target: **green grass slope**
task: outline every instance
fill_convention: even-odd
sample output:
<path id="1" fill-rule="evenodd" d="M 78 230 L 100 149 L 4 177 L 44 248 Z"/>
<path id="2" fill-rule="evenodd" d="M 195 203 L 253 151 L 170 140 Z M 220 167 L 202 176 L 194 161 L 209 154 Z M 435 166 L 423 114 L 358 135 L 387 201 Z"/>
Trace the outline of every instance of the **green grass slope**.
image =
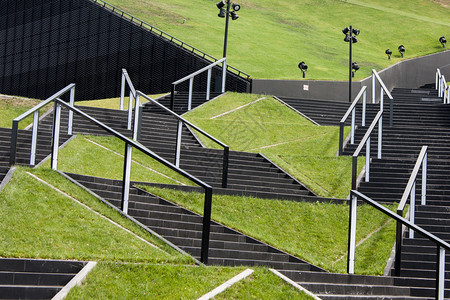
<path id="1" fill-rule="evenodd" d="M 396 1 L 376 0 L 307 0 L 303 1 L 287 0 L 282 1 L 268 0 L 236 0 L 242 7 L 238 13 L 240 17 L 237 21 L 230 21 L 228 52 L 229 63 L 256 78 L 283 79 L 299 79 L 301 74 L 296 65 L 303 59 L 308 65 L 307 79 L 338 80 L 346 80 L 348 75 L 348 44 L 343 41 L 342 29 L 351 25 L 361 30 L 358 43 L 354 45 L 354 59 L 361 68 L 356 75 L 356 80 L 368 76 L 373 68 L 379 70 L 401 60 L 397 47 L 402 43 L 406 48 L 405 59 L 442 51 L 442 47 L 438 40 L 441 35 L 450 36 L 450 6 L 448 1 L 416 0 L 400 0 Z M 224 29 L 225 21 L 217 17 L 218 10 L 214 4 L 219 0 L 194 0 L 190 1 L 176 0 L 108 0 L 108 2 L 209 54 L 218 58 L 222 56 Z M 384 51 L 388 48 L 393 51 L 392 59 L 388 61 Z"/>

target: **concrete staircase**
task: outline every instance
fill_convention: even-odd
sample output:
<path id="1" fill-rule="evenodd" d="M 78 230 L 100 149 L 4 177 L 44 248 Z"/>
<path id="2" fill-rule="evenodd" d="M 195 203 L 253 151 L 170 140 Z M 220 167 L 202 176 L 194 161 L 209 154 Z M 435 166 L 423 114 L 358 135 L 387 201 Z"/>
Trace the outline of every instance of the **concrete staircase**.
<path id="1" fill-rule="evenodd" d="M 160 235 L 198 260 L 200 259 L 202 227 L 202 216 L 161 198 L 152 195 L 136 188 L 132 188 L 130 192 L 129 208 L 128 215 Z M 232 229 L 212 221 L 211 228 L 209 258 L 208 264 L 214 265 L 233 266 L 245 265 L 250 266 L 266 266 L 279 269 L 292 270 L 322 271 L 321 269 L 293 256 L 283 252 Z M 66 174 L 77 182 L 113 205 L 119 208 L 122 190 L 122 181 L 72 174 Z"/>
<path id="2" fill-rule="evenodd" d="M 0 258 L 0 299 L 51 299 L 71 280 L 76 276 L 86 264 L 86 262 L 74 261 L 41 260 L 29 259 L 22 259 Z"/>
<path id="3" fill-rule="evenodd" d="M 189 93 L 180 91 L 175 93 L 174 98 L 174 107 L 173 111 L 178 114 L 181 115 L 188 111 L 188 99 Z M 207 102 L 206 97 L 206 93 L 197 92 L 193 92 L 192 95 L 191 110 Z M 160 113 L 167 114 L 165 111 L 155 105 L 153 105 L 149 102 L 145 103 L 143 108 L 144 112 L 155 112 Z M 171 97 L 170 93 L 158 99 L 158 102 L 168 108 L 170 108 Z M 210 99 L 214 99 L 214 98 L 219 96 L 223 93 L 211 92 L 210 95 Z"/>

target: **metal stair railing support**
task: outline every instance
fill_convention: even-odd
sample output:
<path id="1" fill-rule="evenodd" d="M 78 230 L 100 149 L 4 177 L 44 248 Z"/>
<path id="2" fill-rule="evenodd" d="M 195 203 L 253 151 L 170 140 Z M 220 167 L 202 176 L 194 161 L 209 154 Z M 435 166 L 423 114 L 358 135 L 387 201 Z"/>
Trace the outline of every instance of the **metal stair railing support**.
<path id="1" fill-rule="evenodd" d="M 415 224 L 415 205 L 416 185 L 417 177 L 419 173 L 420 168 L 422 168 L 422 175 L 421 198 L 421 205 L 426 205 L 426 196 L 427 174 L 427 152 L 428 146 L 423 146 L 416 162 L 405 189 L 398 207 L 397 210 L 397 214 L 403 218 L 403 213 L 408 200 L 410 198 L 409 217 L 409 221 L 413 224 Z M 394 273 L 395 276 L 400 276 L 401 266 L 402 233 L 402 224 L 399 222 L 397 222 L 396 227 L 396 235 Z M 414 230 L 410 228 L 409 231 L 409 238 L 414 239 Z"/>
<path id="2" fill-rule="evenodd" d="M 225 91 L 226 73 L 226 67 L 227 65 L 225 57 L 221 59 L 187 76 L 172 83 L 171 91 L 170 106 L 170 110 L 174 110 L 175 93 L 177 85 L 186 81 L 189 80 L 188 108 L 188 111 L 190 111 L 192 107 L 192 97 L 193 89 L 194 77 L 206 71 L 208 72 L 207 81 L 206 101 L 210 101 L 211 78 L 212 68 L 223 62 L 222 75 L 222 93 L 226 92 Z"/>
<path id="3" fill-rule="evenodd" d="M 355 273 L 354 265 L 356 242 L 357 201 L 359 199 L 368 204 L 405 226 L 419 233 L 429 240 L 436 244 L 437 248 L 436 275 L 436 290 L 435 299 L 442 300 L 444 299 L 445 285 L 445 250 L 450 251 L 450 244 L 432 234 L 420 227 L 412 223 L 406 219 L 391 211 L 358 191 L 352 189 L 350 193 L 351 198 L 350 203 L 349 230 L 349 240 L 347 267 L 347 271 L 350 275 Z"/>
<path id="4" fill-rule="evenodd" d="M 380 159 L 382 158 L 382 127 L 383 111 L 379 111 L 372 122 L 364 136 L 360 142 L 352 157 L 352 189 L 356 190 L 357 186 L 357 161 L 358 157 L 364 146 L 366 147 L 365 175 L 365 182 L 369 182 L 370 178 L 370 151 L 371 135 L 376 125 L 378 124 L 378 147 L 377 158 Z"/>
<path id="5" fill-rule="evenodd" d="M 132 124 L 132 111 L 133 99 L 136 99 L 136 91 L 132 82 L 126 69 L 122 69 L 121 86 L 120 106 L 120 110 L 123 110 L 124 106 L 124 102 L 126 86 L 128 85 L 130 91 L 129 95 L 128 108 L 128 117 L 127 130 L 131 130 Z"/>
<path id="6" fill-rule="evenodd" d="M 376 84 L 377 80 L 380 85 L 380 101 L 379 99 L 380 106 L 380 110 L 383 110 L 384 100 L 384 95 L 385 93 L 388 97 L 390 102 L 389 105 L 389 126 L 392 127 L 393 125 L 393 98 L 391 94 L 375 69 L 372 69 L 372 103 L 375 104 L 376 98 Z"/>
<path id="7" fill-rule="evenodd" d="M 202 187 L 205 191 L 204 210 L 202 233 L 201 262 L 207 265 L 208 261 L 209 240 L 211 221 L 212 198 L 213 190 L 211 186 L 192 175 L 169 162 L 134 140 L 128 138 L 117 131 L 100 122 L 77 108 L 71 106 L 55 97 L 54 102 L 56 111 L 60 110 L 62 106 L 63 106 L 73 111 L 82 117 L 95 124 L 117 138 L 126 143 L 126 152 L 124 166 L 124 178 L 128 178 L 127 182 L 123 184 L 122 199 L 122 211 L 127 214 L 129 196 L 130 180 L 129 182 L 131 167 L 131 150 L 134 148 L 138 150 L 162 164 Z M 52 158 L 52 169 L 57 170 L 58 154 L 59 147 L 55 146 L 59 138 L 60 113 L 56 113 L 53 131 L 54 133 L 53 137 Z"/>
<path id="8" fill-rule="evenodd" d="M 183 124 L 188 126 L 194 129 L 198 132 L 205 136 L 219 145 L 224 148 L 223 156 L 222 179 L 222 187 L 225 188 L 227 187 L 228 170 L 229 160 L 229 146 L 207 133 L 203 130 L 188 121 L 182 117 L 171 110 L 167 108 L 155 100 L 151 98 L 139 91 L 137 91 L 137 95 L 143 97 L 147 100 L 156 105 L 160 108 L 164 110 L 173 116 L 178 120 L 177 131 L 176 147 L 175 152 L 175 158 L 174 162 L 175 166 L 179 167 L 181 152 L 182 128 Z"/>
<path id="9" fill-rule="evenodd" d="M 33 123 L 31 144 L 30 159 L 30 165 L 35 165 L 37 142 L 38 133 L 39 111 L 44 107 L 55 100 L 57 98 L 69 92 L 70 92 L 70 98 L 69 102 L 71 107 L 75 106 L 74 105 L 75 91 L 75 84 L 73 83 L 67 86 L 45 100 L 36 106 L 19 116 L 15 118 L 12 122 L 11 149 L 10 147 L 10 165 L 14 165 L 16 162 L 17 145 L 18 137 L 18 128 L 19 122 L 26 118 L 33 113 Z M 69 110 L 68 130 L 68 134 L 72 136 L 73 124 L 73 114 Z M 55 112 L 57 111 L 55 108 Z"/>
<path id="10" fill-rule="evenodd" d="M 351 125 L 351 136 L 350 143 L 354 145 L 354 138 L 356 127 L 356 106 L 362 95 L 363 99 L 362 110 L 361 126 L 365 126 L 366 120 L 366 102 L 367 86 L 363 86 L 358 94 L 342 118 L 340 122 L 339 141 L 339 155 L 342 155 L 344 146 L 343 144 L 344 136 L 344 125 L 350 114 L 352 114 Z"/>
<path id="11" fill-rule="evenodd" d="M 447 82 L 444 75 L 442 75 L 440 70 L 439 67 L 436 71 L 435 88 L 436 89 L 438 93 L 438 97 L 443 97 L 443 103 L 446 104 L 450 104 L 450 88 L 447 84 Z"/>

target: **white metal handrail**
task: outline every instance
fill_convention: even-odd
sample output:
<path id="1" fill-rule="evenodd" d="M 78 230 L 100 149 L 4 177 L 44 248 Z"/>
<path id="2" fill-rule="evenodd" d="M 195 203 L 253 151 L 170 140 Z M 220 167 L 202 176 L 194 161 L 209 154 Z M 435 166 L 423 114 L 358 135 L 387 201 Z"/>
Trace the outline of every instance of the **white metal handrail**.
<path id="1" fill-rule="evenodd" d="M 443 97 L 443 103 L 446 104 L 450 104 L 450 88 L 447 84 L 445 77 L 441 72 L 439 68 L 436 70 L 435 89 L 436 89 L 438 93 L 438 97 Z"/>
<path id="2" fill-rule="evenodd" d="M 349 220 L 348 243 L 347 273 L 354 274 L 355 270 L 356 231 L 357 209 L 357 203 L 359 199 L 365 202 L 398 222 L 419 233 L 427 239 L 435 243 L 437 247 L 436 268 L 436 294 L 435 299 L 442 300 L 444 299 L 445 284 L 445 252 L 450 250 L 450 244 L 429 232 L 391 211 L 367 196 L 357 191 L 352 189 L 350 193 L 350 213 Z"/>
<path id="3" fill-rule="evenodd" d="M 75 96 L 75 84 L 73 83 L 67 86 L 45 100 L 36 106 L 32 108 L 26 112 L 15 118 L 12 122 L 11 149 L 10 147 L 10 165 L 14 165 L 16 161 L 17 142 L 18 136 L 18 125 L 20 121 L 21 121 L 33 113 L 32 138 L 30 156 L 30 165 L 35 165 L 36 153 L 37 141 L 38 129 L 39 117 L 39 113 L 40 109 L 52 102 L 55 99 L 69 92 L 70 92 L 70 97 L 69 104 L 72 108 L 74 106 Z M 68 130 L 68 135 L 72 135 L 73 127 L 73 112 L 69 109 Z"/>
<path id="4" fill-rule="evenodd" d="M 350 143 L 354 145 L 354 139 L 356 127 L 356 106 L 360 99 L 363 98 L 362 111 L 361 126 L 365 126 L 366 118 L 366 102 L 367 102 L 366 98 L 367 86 L 363 86 L 358 94 L 340 121 L 340 125 L 339 146 L 339 155 L 342 155 L 343 151 L 343 138 L 345 121 L 347 120 L 351 112 L 352 115 L 351 124 L 351 136 Z"/>
<path id="5" fill-rule="evenodd" d="M 380 97 L 379 101 L 380 105 L 380 110 L 383 110 L 384 100 L 384 94 L 386 94 L 390 101 L 390 111 L 389 122 L 389 126 L 393 126 L 393 98 L 391 94 L 375 69 L 372 69 L 372 103 L 375 104 L 376 100 L 376 82 L 378 82 L 380 86 Z"/>
<path id="6" fill-rule="evenodd" d="M 207 79 L 207 83 L 206 100 L 210 100 L 211 82 L 212 72 L 212 68 L 222 63 L 223 64 L 222 73 L 222 88 L 221 90 L 223 94 L 225 92 L 226 78 L 226 72 L 227 60 L 225 57 L 217 61 L 208 65 L 203 68 L 172 83 L 171 95 L 170 108 L 172 111 L 174 108 L 174 104 L 175 90 L 177 85 L 186 81 L 189 80 L 188 108 L 188 112 L 192 107 L 192 97 L 193 89 L 194 77 L 206 71 L 208 71 Z"/>
<path id="7" fill-rule="evenodd" d="M 122 69 L 121 87 L 120 106 L 120 110 L 124 110 L 124 104 L 125 92 L 127 85 L 130 91 L 129 95 L 128 108 L 128 118 L 127 129 L 131 131 L 132 117 L 132 111 L 133 99 L 136 99 L 136 91 L 132 82 L 126 69 Z"/>
<path id="8" fill-rule="evenodd" d="M 382 158 L 382 127 L 383 111 L 380 110 L 375 117 L 364 136 L 360 142 L 352 157 L 352 189 L 357 189 L 357 159 L 364 146 L 366 147 L 365 175 L 365 182 L 369 182 L 370 178 L 370 157 L 371 139 L 371 135 L 374 130 L 376 125 L 378 124 L 378 147 L 377 158 L 380 159 Z"/>

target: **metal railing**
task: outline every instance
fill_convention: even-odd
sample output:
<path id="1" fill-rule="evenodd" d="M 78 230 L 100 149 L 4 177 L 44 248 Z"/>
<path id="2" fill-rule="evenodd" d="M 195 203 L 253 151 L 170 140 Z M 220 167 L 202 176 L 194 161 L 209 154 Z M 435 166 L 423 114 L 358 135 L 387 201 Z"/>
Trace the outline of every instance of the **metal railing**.
<path id="1" fill-rule="evenodd" d="M 362 109 L 361 126 L 365 126 L 366 120 L 366 98 L 367 86 L 363 86 L 362 88 L 342 118 L 340 122 L 339 141 L 339 155 L 343 155 L 344 143 L 344 126 L 346 121 L 350 115 L 351 112 L 352 116 L 351 123 L 350 143 L 354 145 L 354 139 L 356 127 L 356 106 L 362 96 L 363 98 Z"/>
<path id="2" fill-rule="evenodd" d="M 357 189 L 357 176 L 358 178 L 357 169 L 357 161 L 358 157 L 364 146 L 365 146 L 366 150 L 365 169 L 365 182 L 369 182 L 370 176 L 369 178 L 370 172 L 370 161 L 371 135 L 375 128 L 378 123 L 378 147 L 377 158 L 381 160 L 382 154 L 382 126 L 383 112 L 384 111 L 380 110 L 375 117 L 364 136 L 360 142 L 352 157 L 352 189 Z"/>
<path id="3" fill-rule="evenodd" d="M 36 156 L 36 152 L 38 133 L 39 113 L 40 109 L 41 109 L 50 103 L 55 99 L 62 96 L 68 92 L 70 92 L 70 98 L 69 102 L 71 107 L 73 107 L 75 98 L 75 84 L 72 83 L 59 91 L 36 106 L 19 116 L 15 118 L 12 122 L 12 129 L 10 151 L 10 165 L 14 165 L 16 163 L 16 159 L 18 136 L 18 130 L 19 122 L 23 120 L 32 114 L 33 115 L 32 138 L 31 142 L 30 161 L 30 165 L 35 165 Z M 69 110 L 68 129 L 68 134 L 72 136 L 73 124 L 73 112 Z"/>
<path id="4" fill-rule="evenodd" d="M 378 82 L 380 86 L 380 97 L 379 101 L 380 105 L 380 109 L 383 110 L 384 100 L 384 95 L 385 93 L 388 97 L 390 101 L 389 120 L 389 126 L 392 127 L 393 125 L 393 98 L 391 94 L 378 74 L 375 69 L 372 69 L 372 103 L 375 104 L 376 100 L 376 83 Z"/>
<path id="5" fill-rule="evenodd" d="M 444 75 L 442 75 L 439 68 L 438 68 L 436 72 L 436 77 L 435 88 L 438 92 L 438 97 L 443 97 L 443 103 L 446 104 L 450 104 L 450 86 L 447 85 L 447 82 Z"/>
<path id="6" fill-rule="evenodd" d="M 139 91 L 136 91 L 138 99 L 141 96 L 173 116 L 178 120 L 177 133 L 176 147 L 175 154 L 175 160 L 174 162 L 175 166 L 179 167 L 181 151 L 181 147 L 182 129 L 183 124 L 188 126 L 194 129 L 198 132 L 205 136 L 219 145 L 224 148 L 223 155 L 222 181 L 222 187 L 227 188 L 228 167 L 229 161 L 229 146 L 215 138 L 198 127 L 188 121 L 182 117 L 171 110 L 167 108 L 155 100 L 151 98 Z"/>
<path id="7" fill-rule="evenodd" d="M 130 91 L 129 95 L 128 108 L 128 118 L 127 129 L 131 131 L 132 121 L 132 111 L 133 99 L 136 99 L 136 91 L 132 82 L 126 69 L 122 69 L 121 87 L 120 106 L 120 110 L 123 110 L 124 106 L 124 104 L 125 92 L 127 85 Z"/>
<path id="8" fill-rule="evenodd" d="M 357 203 L 358 199 L 362 200 L 383 213 L 405 226 L 422 235 L 422 236 L 436 244 L 437 248 L 436 267 L 436 294 L 435 299 L 444 300 L 445 282 L 445 250 L 450 251 L 450 244 L 432 234 L 420 227 L 412 223 L 406 219 L 393 212 L 361 193 L 355 190 L 351 190 L 349 225 L 348 250 L 347 272 L 354 275 L 355 269 L 356 232 L 357 208 Z"/>
<path id="9" fill-rule="evenodd" d="M 416 162 L 405 189 L 398 207 L 397 210 L 397 214 L 401 217 L 403 217 L 403 213 L 409 199 L 410 204 L 409 209 L 409 222 L 415 225 L 416 185 L 417 178 L 420 168 L 422 168 L 421 200 L 421 205 L 425 205 L 426 203 L 427 168 L 427 152 L 428 146 L 423 146 Z M 401 263 L 401 255 L 403 231 L 402 230 L 403 225 L 399 222 L 397 222 L 396 229 L 395 264 L 395 275 L 400 277 Z M 414 239 L 414 231 L 411 227 L 409 230 L 409 238 Z"/>
<path id="10" fill-rule="evenodd" d="M 176 87 L 177 85 L 189 80 L 188 104 L 188 111 L 190 111 L 192 107 L 192 98 L 194 78 L 198 75 L 206 71 L 208 72 L 207 76 L 207 80 L 206 101 L 210 100 L 211 80 L 212 72 L 212 68 L 222 63 L 223 63 L 222 80 L 222 86 L 221 90 L 223 94 L 225 92 L 226 78 L 226 73 L 227 59 L 223 58 L 187 76 L 172 83 L 171 92 L 170 105 L 170 109 L 174 111 L 174 103 Z"/>
<path id="11" fill-rule="evenodd" d="M 212 196 L 213 190 L 211 186 L 162 158 L 144 146 L 137 142 L 128 138 L 120 133 L 93 118 L 87 114 L 76 108 L 67 104 L 58 98 L 54 98 L 54 109 L 55 111 L 54 118 L 51 161 L 51 169 L 57 170 L 59 143 L 60 123 L 61 107 L 65 107 L 98 126 L 117 138 L 125 142 L 124 170 L 123 177 L 121 210 L 126 214 L 128 213 L 128 205 L 130 184 L 131 160 L 132 148 L 136 149 L 195 183 L 204 188 L 205 192 L 202 238 L 201 255 L 200 262 L 207 264 L 208 260 L 209 239 L 210 231 L 211 218 Z"/>
<path id="12" fill-rule="evenodd" d="M 204 59 L 208 60 L 212 62 L 216 62 L 218 60 L 216 58 L 186 43 L 143 21 L 135 17 L 108 3 L 101 0 L 90 0 L 93 2 L 101 6 L 110 10 L 123 18 L 128 20 L 141 27 L 159 36 L 168 40 L 173 43 L 198 56 Z M 227 65 L 227 70 L 242 78 L 246 80 L 250 80 L 250 75 L 238 69 L 231 66 Z"/>

